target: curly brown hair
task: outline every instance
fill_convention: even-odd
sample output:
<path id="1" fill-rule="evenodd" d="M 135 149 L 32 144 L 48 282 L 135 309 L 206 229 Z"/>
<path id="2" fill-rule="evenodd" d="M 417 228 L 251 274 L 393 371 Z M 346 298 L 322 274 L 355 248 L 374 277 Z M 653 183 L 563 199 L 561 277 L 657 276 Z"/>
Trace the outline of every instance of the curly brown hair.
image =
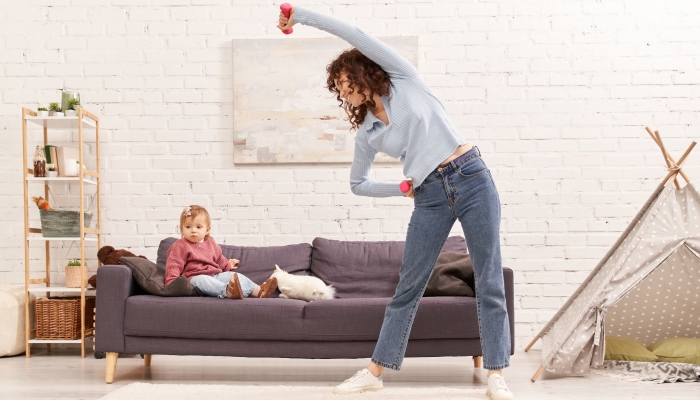
<path id="1" fill-rule="evenodd" d="M 388 75 L 380 66 L 354 48 L 342 53 L 327 66 L 327 87 L 330 92 L 336 94 L 336 98 L 340 103 L 339 107 L 344 108 L 353 129 L 358 129 L 365 119 L 368 109 L 376 107 L 373 98 L 375 94 L 382 96 L 390 95 L 390 79 Z M 335 85 L 335 80 L 339 80 L 342 72 L 346 73 L 350 88 L 363 96 L 363 102 L 359 107 L 355 107 L 341 99 L 340 92 Z M 364 93 L 369 90 L 369 97 Z"/>

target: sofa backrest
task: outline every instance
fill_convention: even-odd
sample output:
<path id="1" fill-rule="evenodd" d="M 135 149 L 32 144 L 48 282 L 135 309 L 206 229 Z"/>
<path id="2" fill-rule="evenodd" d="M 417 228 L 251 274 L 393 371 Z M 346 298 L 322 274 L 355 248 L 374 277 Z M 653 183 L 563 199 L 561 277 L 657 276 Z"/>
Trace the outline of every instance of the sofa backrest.
<path id="1" fill-rule="evenodd" d="M 393 297 L 398 282 L 405 242 L 401 241 L 367 242 L 339 241 L 317 238 L 313 242 L 313 248 L 311 260 L 311 272 L 327 284 L 336 287 L 336 298 L 377 297 Z M 465 238 L 458 236 L 448 237 L 443 250 L 467 253 Z"/>
<path id="2" fill-rule="evenodd" d="M 236 270 L 258 284 L 264 282 L 274 271 L 276 263 L 285 271 L 298 275 L 309 275 L 309 267 L 311 263 L 311 245 L 306 243 L 283 246 L 257 247 L 239 246 L 220 244 L 223 255 L 229 259 L 237 259 L 241 261 L 238 269 Z M 157 264 L 164 268 L 167 260 L 167 253 L 169 248 L 178 239 L 170 237 L 161 241 L 158 251 Z"/>

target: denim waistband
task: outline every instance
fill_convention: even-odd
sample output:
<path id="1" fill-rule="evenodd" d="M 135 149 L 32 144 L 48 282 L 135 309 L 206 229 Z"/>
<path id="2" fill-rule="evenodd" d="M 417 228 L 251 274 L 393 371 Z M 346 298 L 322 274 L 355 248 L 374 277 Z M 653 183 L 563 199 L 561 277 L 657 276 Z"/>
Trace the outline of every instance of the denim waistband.
<path id="1" fill-rule="evenodd" d="M 440 165 L 431 172 L 426 179 L 429 178 L 438 178 L 441 174 L 446 175 L 450 174 L 458 170 L 463 166 L 475 158 L 480 157 L 481 154 L 477 146 L 473 146 L 470 150 L 453 160 L 448 163 Z"/>

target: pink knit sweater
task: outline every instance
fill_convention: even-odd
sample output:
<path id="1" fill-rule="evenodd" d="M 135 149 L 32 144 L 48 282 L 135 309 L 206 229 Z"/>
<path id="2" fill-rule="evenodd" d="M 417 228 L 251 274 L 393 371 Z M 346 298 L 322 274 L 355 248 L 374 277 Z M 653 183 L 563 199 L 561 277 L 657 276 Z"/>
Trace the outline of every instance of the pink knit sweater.
<path id="1" fill-rule="evenodd" d="M 198 243 L 193 243 L 184 238 L 177 240 L 169 249 L 166 263 L 165 280 L 166 286 L 181 275 L 186 277 L 188 280 L 197 275 L 207 275 L 211 276 L 230 270 L 230 264 L 227 258 L 223 256 L 221 248 L 211 236 L 207 239 Z"/>

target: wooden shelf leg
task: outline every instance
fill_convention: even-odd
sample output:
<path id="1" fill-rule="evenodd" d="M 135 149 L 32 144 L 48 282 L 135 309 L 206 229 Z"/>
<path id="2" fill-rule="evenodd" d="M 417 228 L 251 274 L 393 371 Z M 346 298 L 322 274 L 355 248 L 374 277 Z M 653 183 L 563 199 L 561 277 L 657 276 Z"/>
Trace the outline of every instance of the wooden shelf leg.
<path id="1" fill-rule="evenodd" d="M 118 352 L 106 352 L 106 375 L 105 382 L 109 384 L 113 383 L 115 374 L 118 356 Z"/>
<path id="2" fill-rule="evenodd" d="M 482 366 L 482 356 L 476 356 L 474 357 L 473 358 L 473 362 L 474 368 L 481 368 Z"/>
<path id="3" fill-rule="evenodd" d="M 535 336 L 535 337 L 528 345 L 524 350 L 526 352 L 528 352 L 531 347 L 536 343 L 539 338 L 539 336 Z"/>
<path id="4" fill-rule="evenodd" d="M 152 355 L 150 354 L 144 354 L 144 366 L 149 367 L 151 366 Z"/>
<path id="5" fill-rule="evenodd" d="M 532 382 L 534 382 L 539 378 L 540 374 L 544 371 L 544 367 L 540 366 L 537 371 L 533 376 L 531 379 Z"/>

